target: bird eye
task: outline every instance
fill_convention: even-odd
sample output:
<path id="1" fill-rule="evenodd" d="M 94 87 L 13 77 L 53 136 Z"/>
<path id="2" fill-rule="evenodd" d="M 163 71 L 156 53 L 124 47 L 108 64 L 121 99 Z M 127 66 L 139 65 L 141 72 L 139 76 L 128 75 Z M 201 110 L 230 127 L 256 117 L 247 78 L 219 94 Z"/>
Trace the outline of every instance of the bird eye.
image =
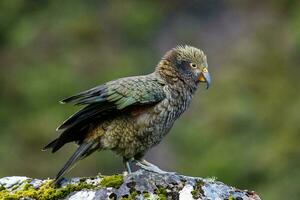
<path id="1" fill-rule="evenodd" d="M 194 63 L 190 63 L 190 66 L 193 68 L 197 68 L 197 65 Z"/>

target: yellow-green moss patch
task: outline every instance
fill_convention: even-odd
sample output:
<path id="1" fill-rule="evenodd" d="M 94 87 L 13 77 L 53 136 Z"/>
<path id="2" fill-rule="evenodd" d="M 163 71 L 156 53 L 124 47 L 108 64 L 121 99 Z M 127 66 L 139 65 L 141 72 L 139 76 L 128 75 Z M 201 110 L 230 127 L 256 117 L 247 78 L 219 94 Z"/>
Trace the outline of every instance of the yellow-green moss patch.
<path id="1" fill-rule="evenodd" d="M 231 197 L 230 195 L 229 200 L 235 200 L 235 199 L 232 195 Z"/>
<path id="2" fill-rule="evenodd" d="M 52 200 L 61 199 L 65 197 L 71 193 L 75 191 L 79 191 L 85 189 L 92 189 L 96 187 L 96 186 L 82 182 L 68 185 L 68 186 L 60 188 L 56 188 L 52 186 L 52 181 L 47 181 L 47 182 L 43 184 L 40 188 L 36 189 L 31 186 L 30 184 L 26 184 L 22 190 L 14 191 L 11 192 L 5 189 L 0 191 L 0 199 L 7 200 L 15 200 L 20 199 L 23 197 L 29 197 L 34 199 L 45 200 Z"/>
<path id="3" fill-rule="evenodd" d="M 158 187 L 158 188 L 155 192 L 155 193 L 159 198 L 161 200 L 167 200 L 167 190 L 163 187 Z"/>
<path id="4" fill-rule="evenodd" d="M 139 194 L 135 191 L 133 192 L 128 196 L 126 197 L 122 197 L 121 200 L 135 200 L 138 195 Z"/>
<path id="5" fill-rule="evenodd" d="M 1 191 L 6 189 L 4 186 L 0 185 L 0 191 Z"/>
<path id="6" fill-rule="evenodd" d="M 108 187 L 119 188 L 123 183 L 123 176 L 121 175 L 113 175 L 111 176 L 104 176 L 101 181 L 100 184 L 100 185 L 104 187 Z"/>

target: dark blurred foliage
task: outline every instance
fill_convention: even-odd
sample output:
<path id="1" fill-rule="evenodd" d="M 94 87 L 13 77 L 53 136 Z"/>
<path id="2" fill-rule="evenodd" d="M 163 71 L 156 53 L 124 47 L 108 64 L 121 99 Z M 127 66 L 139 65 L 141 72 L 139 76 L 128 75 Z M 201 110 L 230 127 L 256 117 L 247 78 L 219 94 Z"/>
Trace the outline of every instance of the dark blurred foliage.
<path id="1" fill-rule="evenodd" d="M 162 143 L 148 154 L 148 159 L 163 168 L 194 176 L 215 177 L 222 181 L 235 186 L 256 190 L 263 199 L 298 199 L 300 195 L 300 86 L 299 82 L 300 68 L 300 5 L 298 1 L 279 0 L 275 1 L 202 0 L 180 1 L 104 1 L 88 0 L 84 1 L 2 0 L 0 4 L 0 164 L 0 176 L 23 175 L 38 177 L 53 177 L 76 147 L 70 144 L 56 154 L 39 151 L 43 146 L 57 135 L 55 127 L 78 108 L 57 103 L 60 99 L 109 80 L 125 76 L 143 74 L 151 72 L 164 52 L 179 44 L 189 44 L 201 48 L 207 53 L 213 84 L 210 90 L 200 88 L 188 112 L 184 114 Z M 69 176 L 89 176 L 97 173 L 110 174 L 123 171 L 121 159 L 110 152 L 101 152 L 91 156 L 71 171 Z"/>

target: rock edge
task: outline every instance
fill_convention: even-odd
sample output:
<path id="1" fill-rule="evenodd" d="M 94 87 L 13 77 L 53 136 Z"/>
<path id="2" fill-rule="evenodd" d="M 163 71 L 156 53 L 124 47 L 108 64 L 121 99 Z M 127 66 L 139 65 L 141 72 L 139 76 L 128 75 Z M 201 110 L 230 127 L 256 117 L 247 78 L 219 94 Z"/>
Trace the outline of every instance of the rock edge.
<path id="1" fill-rule="evenodd" d="M 161 199 L 166 200 L 170 199 L 191 200 L 195 199 L 204 200 L 260 200 L 260 198 L 254 191 L 241 190 L 218 181 L 207 178 L 192 177 L 176 174 L 159 174 L 141 170 L 139 170 L 131 174 L 106 176 L 98 175 L 94 177 L 78 178 L 67 179 L 63 180 L 60 187 L 54 187 L 52 184 L 53 180 L 49 179 L 43 180 L 17 176 L 0 178 L 0 199 L 8 200 L 21 199 L 33 200 L 37 199 L 46 200 L 60 199 L 75 200 L 83 199 L 87 200 L 118 199 L 128 200 L 135 199 L 139 200 L 146 199 Z"/>

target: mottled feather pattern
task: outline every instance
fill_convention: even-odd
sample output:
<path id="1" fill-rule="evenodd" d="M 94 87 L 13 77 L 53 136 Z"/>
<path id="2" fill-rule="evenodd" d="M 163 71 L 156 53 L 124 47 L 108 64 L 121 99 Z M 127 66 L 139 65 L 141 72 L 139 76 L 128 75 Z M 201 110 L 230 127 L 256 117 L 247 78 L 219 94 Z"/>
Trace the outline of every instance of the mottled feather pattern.
<path id="1" fill-rule="evenodd" d="M 122 156 L 125 161 L 131 159 L 141 159 L 149 148 L 159 143 L 172 127 L 174 123 L 179 117 L 189 106 L 193 96 L 198 87 L 199 71 L 201 67 L 207 67 L 206 57 L 202 51 L 193 47 L 187 46 L 180 46 L 166 53 L 162 59 L 158 64 L 154 72 L 148 75 L 127 77 L 111 81 L 104 84 L 82 92 L 63 100 L 62 103 L 71 103 L 77 105 L 83 105 L 84 107 L 65 121 L 57 130 L 63 131 L 60 136 L 48 144 L 44 149 L 51 148 L 54 153 L 65 144 L 73 141 L 80 145 L 78 149 L 59 173 L 58 178 L 64 174 L 67 169 L 73 165 L 76 161 L 81 159 L 93 152 L 97 149 L 102 150 L 111 150 Z M 197 70 L 190 68 L 190 62 L 196 63 L 199 67 Z"/>
<path id="2" fill-rule="evenodd" d="M 69 126 L 90 118 L 95 117 L 95 115 L 102 116 L 109 111 L 116 109 L 120 110 L 131 105 L 138 104 L 149 104 L 157 102 L 165 97 L 162 87 L 162 83 L 157 80 L 154 75 L 150 76 L 144 76 L 128 77 L 109 82 L 103 85 L 99 86 L 78 94 L 66 99 L 62 100 L 62 102 L 67 103 L 72 103 L 78 105 L 82 105 L 89 104 L 89 105 L 73 115 L 57 128 L 57 130 L 65 129 Z"/>
<path id="3" fill-rule="evenodd" d="M 108 89 L 107 100 L 115 103 L 118 109 L 122 109 L 130 105 L 135 104 L 145 104 L 157 102 L 163 99 L 165 95 L 162 89 L 163 82 L 161 82 L 153 75 L 143 76 L 129 77 L 116 80 L 117 81 L 108 82 L 106 85 Z"/>

